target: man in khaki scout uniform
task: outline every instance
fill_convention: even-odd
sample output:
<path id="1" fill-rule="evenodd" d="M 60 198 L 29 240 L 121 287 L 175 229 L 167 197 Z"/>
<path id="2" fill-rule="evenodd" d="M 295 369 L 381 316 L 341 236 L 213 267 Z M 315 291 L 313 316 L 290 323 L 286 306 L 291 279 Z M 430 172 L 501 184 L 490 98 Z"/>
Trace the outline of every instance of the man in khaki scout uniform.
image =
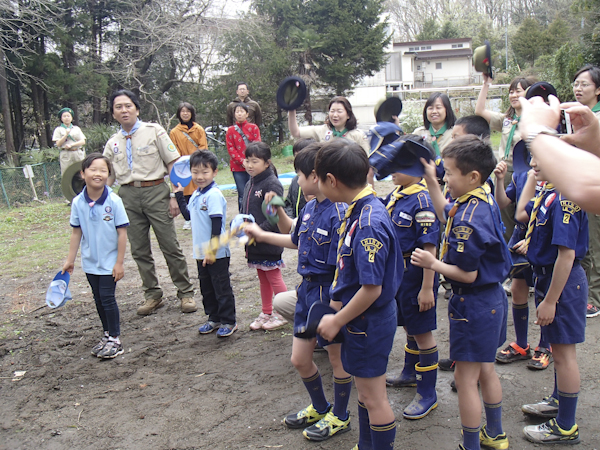
<path id="1" fill-rule="evenodd" d="M 236 92 L 237 96 L 227 107 L 227 126 L 233 126 L 235 122 L 234 111 L 235 113 L 235 106 L 243 102 L 248 108 L 248 116 L 247 121 L 260 127 L 262 123 L 262 112 L 258 103 L 249 97 L 249 90 L 246 83 L 240 82 L 238 84 Z"/>
<path id="2" fill-rule="evenodd" d="M 179 212 L 176 200 L 164 180 L 165 175 L 169 173 L 173 164 L 180 156 L 165 130 L 157 124 L 145 123 L 138 119 L 140 105 L 137 96 L 128 90 L 118 90 L 111 95 L 110 106 L 113 116 L 121 125 L 121 130 L 109 139 L 103 152 L 112 162 L 114 171 L 113 175 L 120 184 L 119 195 L 122 199 L 130 222 L 128 234 L 132 255 L 138 266 L 144 289 L 145 302 L 136 312 L 140 315 L 148 315 L 161 306 L 163 293 L 157 278 L 152 252 L 149 232 L 151 226 L 167 263 L 171 278 L 178 291 L 182 312 L 193 312 L 198 310 L 193 299 L 194 291 L 188 275 L 187 263 L 178 242 L 173 219 Z"/>

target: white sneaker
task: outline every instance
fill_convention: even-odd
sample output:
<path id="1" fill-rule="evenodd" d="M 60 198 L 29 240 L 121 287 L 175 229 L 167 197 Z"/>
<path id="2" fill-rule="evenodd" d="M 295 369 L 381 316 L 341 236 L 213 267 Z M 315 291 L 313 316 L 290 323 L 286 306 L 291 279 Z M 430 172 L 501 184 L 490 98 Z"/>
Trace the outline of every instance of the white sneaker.
<path id="1" fill-rule="evenodd" d="M 280 314 L 274 311 L 273 312 L 273 313 L 268 321 L 262 325 L 262 328 L 267 331 L 279 329 L 288 323 Z"/>
<path id="2" fill-rule="evenodd" d="M 250 324 L 249 328 L 252 330 L 257 330 L 262 329 L 264 324 L 268 322 L 271 318 L 271 315 L 268 315 L 261 312 L 257 318 Z"/>
<path id="3" fill-rule="evenodd" d="M 191 221 L 185 221 L 183 226 L 182 229 L 187 230 L 191 230 Z"/>

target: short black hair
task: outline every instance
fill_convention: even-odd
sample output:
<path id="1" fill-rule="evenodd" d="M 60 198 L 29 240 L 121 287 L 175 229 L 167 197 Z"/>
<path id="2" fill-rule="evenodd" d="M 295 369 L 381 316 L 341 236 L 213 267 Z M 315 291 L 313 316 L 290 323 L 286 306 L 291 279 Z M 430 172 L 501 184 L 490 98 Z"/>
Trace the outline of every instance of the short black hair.
<path id="1" fill-rule="evenodd" d="M 299 140 L 294 143 L 292 151 L 293 151 L 293 155 L 295 155 L 310 144 L 316 142 L 315 139 L 311 138 L 304 138 Z"/>
<path id="2" fill-rule="evenodd" d="M 442 152 L 442 157 L 445 159 L 450 158 L 454 159 L 456 166 L 464 176 L 472 171 L 480 172 L 482 185 L 486 181 L 496 166 L 497 162 L 489 140 L 474 135 L 470 135 L 461 136 L 451 141 Z"/>
<path id="3" fill-rule="evenodd" d="M 580 74 L 588 72 L 591 79 L 594 84 L 596 89 L 600 86 L 600 68 L 589 64 L 587 64 L 576 72 L 573 78 L 574 82 Z M 598 95 L 596 100 L 600 101 L 600 95 Z"/>
<path id="4" fill-rule="evenodd" d="M 187 102 L 181 102 L 178 107 L 177 111 L 176 116 L 180 122 L 182 122 L 181 115 L 181 111 L 183 108 L 187 108 L 191 113 L 191 117 L 190 121 L 195 123 L 196 119 L 196 111 L 194 107 L 194 106 Z"/>
<path id="5" fill-rule="evenodd" d="M 476 115 L 470 115 L 459 118 L 456 122 L 454 126 L 462 126 L 466 134 L 470 134 L 482 137 L 483 139 L 490 138 L 491 133 L 489 124 L 486 119 L 480 116 Z"/>
<path id="6" fill-rule="evenodd" d="M 325 143 L 323 142 L 312 142 L 304 148 L 298 152 L 295 156 L 294 163 L 294 168 L 296 172 L 302 172 L 307 178 L 315 169 L 315 161 L 318 151 L 322 148 Z"/>
<path id="7" fill-rule="evenodd" d="M 218 160 L 216 156 L 212 152 L 208 150 L 196 150 L 190 157 L 190 168 L 201 166 L 210 167 L 213 171 L 217 170 L 218 166 Z"/>
<path id="8" fill-rule="evenodd" d="M 110 111 L 112 115 L 113 111 L 114 100 L 119 96 L 127 96 L 134 104 L 137 110 L 140 111 L 141 108 L 138 96 L 131 91 L 126 89 L 122 89 L 115 91 L 111 94 L 109 103 L 110 105 Z"/>
<path id="9" fill-rule="evenodd" d="M 98 152 L 93 152 L 85 157 L 81 164 L 81 171 L 84 171 L 92 165 L 93 161 L 100 159 L 104 160 L 106 162 L 110 176 L 112 173 L 112 166 L 111 162 L 107 157 L 102 154 Z"/>
<path id="10" fill-rule="evenodd" d="M 446 116 L 445 123 L 448 130 L 453 127 L 456 121 L 456 117 L 452 108 L 451 103 L 449 98 L 445 93 L 436 92 L 431 94 L 426 103 L 423 110 L 423 115 L 424 125 L 427 130 L 431 124 L 427 117 L 427 108 L 433 105 L 438 98 L 441 100 L 446 112 Z"/>
<path id="11" fill-rule="evenodd" d="M 367 182 L 367 177 L 370 167 L 368 158 L 363 148 L 359 146 L 356 142 L 343 138 L 338 138 L 327 143 L 321 148 L 317 154 L 315 162 L 315 170 L 317 175 L 321 181 L 326 181 L 328 173 L 332 174 L 335 178 L 349 188 L 353 188 L 364 187 Z"/>
<path id="12" fill-rule="evenodd" d="M 247 113 L 249 112 L 249 108 L 248 107 L 245 103 L 241 102 L 239 102 L 235 104 L 233 110 L 235 113 L 235 110 L 239 107 L 243 108 Z"/>
<path id="13" fill-rule="evenodd" d="M 240 88 L 238 87 L 241 85 L 247 86 L 245 87 L 249 90 L 248 84 L 245 82 L 242 81 L 238 82 L 236 86 L 236 90 Z"/>

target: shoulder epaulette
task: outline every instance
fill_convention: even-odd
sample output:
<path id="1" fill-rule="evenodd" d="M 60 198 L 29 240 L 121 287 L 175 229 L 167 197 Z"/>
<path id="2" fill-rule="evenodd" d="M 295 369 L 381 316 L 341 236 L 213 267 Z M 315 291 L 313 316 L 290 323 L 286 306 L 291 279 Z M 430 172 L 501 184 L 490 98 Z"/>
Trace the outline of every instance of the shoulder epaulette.
<path id="1" fill-rule="evenodd" d="M 419 201 L 419 204 L 421 209 L 430 207 L 428 198 L 425 192 L 420 192 L 417 197 Z"/>
<path id="2" fill-rule="evenodd" d="M 369 203 L 362 208 L 359 218 L 359 226 L 361 229 L 366 226 L 370 226 L 371 225 L 370 221 L 372 212 L 372 207 Z"/>
<path id="3" fill-rule="evenodd" d="M 476 197 L 471 197 L 465 205 L 464 209 L 461 215 L 461 221 L 464 221 L 471 222 L 475 213 L 475 211 L 480 204 L 480 200 Z"/>

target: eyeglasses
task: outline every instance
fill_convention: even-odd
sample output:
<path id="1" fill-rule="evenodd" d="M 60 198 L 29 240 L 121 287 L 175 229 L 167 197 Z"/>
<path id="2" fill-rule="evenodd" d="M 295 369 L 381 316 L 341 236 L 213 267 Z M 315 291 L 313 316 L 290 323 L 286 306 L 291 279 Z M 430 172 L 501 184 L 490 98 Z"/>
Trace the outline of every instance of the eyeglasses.
<path id="1" fill-rule="evenodd" d="M 573 82 L 572 85 L 573 88 L 577 88 L 582 87 L 580 88 L 584 89 L 588 87 L 593 85 L 592 84 L 583 82 Z"/>

